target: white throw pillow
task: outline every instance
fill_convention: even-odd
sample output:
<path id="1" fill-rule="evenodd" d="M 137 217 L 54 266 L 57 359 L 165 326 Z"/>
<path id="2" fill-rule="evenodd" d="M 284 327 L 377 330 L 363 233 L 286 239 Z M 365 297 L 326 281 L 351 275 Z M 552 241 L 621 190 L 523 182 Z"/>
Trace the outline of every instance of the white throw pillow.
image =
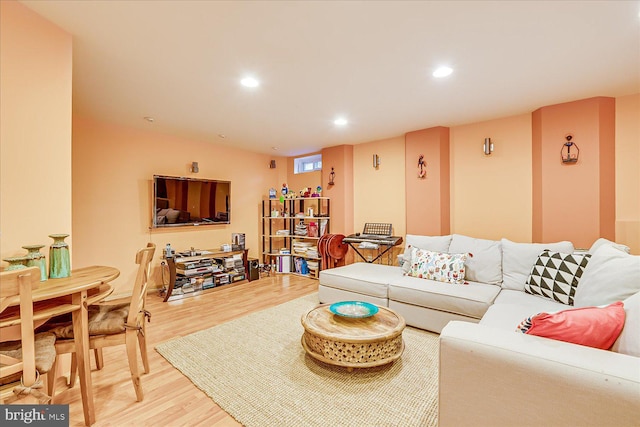
<path id="1" fill-rule="evenodd" d="M 466 275 L 466 279 L 470 281 L 493 284 L 500 284 L 502 281 L 502 253 L 500 241 L 472 238 L 464 235 L 454 234 L 449 247 L 449 253 L 470 253 L 474 256 L 468 257 L 465 263 Z"/>
<path id="2" fill-rule="evenodd" d="M 626 319 L 624 327 L 620 335 L 612 347 L 612 351 L 625 354 L 631 355 L 636 357 L 640 357 L 640 292 L 635 294 L 623 301 L 626 315 Z"/>
<path id="3" fill-rule="evenodd" d="M 411 247 L 423 249 L 436 252 L 449 252 L 449 247 L 452 237 L 451 235 L 439 236 L 428 236 L 407 234 L 405 240 L 405 250 L 403 256 L 404 260 L 401 264 L 404 274 L 408 273 L 411 263 Z"/>
<path id="4" fill-rule="evenodd" d="M 630 255 L 609 245 L 602 245 L 592 256 L 584 272 L 576 291 L 574 299 L 574 306 L 579 307 L 594 305 L 609 304 L 617 301 L 621 301 L 640 291 L 640 256 Z"/>
<path id="5" fill-rule="evenodd" d="M 507 289 L 523 291 L 531 270 L 539 255 L 546 249 L 557 252 L 570 253 L 574 252 L 574 247 L 572 243 L 567 241 L 552 243 L 516 243 L 504 238 L 501 240 L 502 254 L 503 288 Z"/>
<path id="6" fill-rule="evenodd" d="M 629 254 L 630 253 L 630 249 L 628 246 L 611 241 L 604 238 L 598 238 L 592 245 L 588 251 L 588 253 L 593 254 L 599 248 L 603 245 L 610 245 L 616 248 Z"/>
<path id="7" fill-rule="evenodd" d="M 406 274 L 413 277 L 455 284 L 464 284 L 465 274 L 465 264 L 468 254 L 452 254 L 441 252 L 437 252 L 411 247 L 412 257 L 410 271 Z"/>

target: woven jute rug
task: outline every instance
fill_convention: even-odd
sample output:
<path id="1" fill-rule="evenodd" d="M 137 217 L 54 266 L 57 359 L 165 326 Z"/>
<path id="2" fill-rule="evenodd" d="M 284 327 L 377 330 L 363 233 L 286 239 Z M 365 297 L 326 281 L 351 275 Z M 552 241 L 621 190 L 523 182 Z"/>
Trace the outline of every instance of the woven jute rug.
<path id="1" fill-rule="evenodd" d="M 302 315 L 319 303 L 316 293 L 263 311 L 257 312 L 215 327 L 159 344 L 156 350 L 240 423 L 249 427 L 288 426 L 437 426 L 438 335 L 407 327 L 403 333 L 405 348 L 402 358 L 386 366 L 348 371 L 344 368 L 331 366 L 317 361 L 306 354 L 301 345 L 303 330 L 300 321 Z"/>

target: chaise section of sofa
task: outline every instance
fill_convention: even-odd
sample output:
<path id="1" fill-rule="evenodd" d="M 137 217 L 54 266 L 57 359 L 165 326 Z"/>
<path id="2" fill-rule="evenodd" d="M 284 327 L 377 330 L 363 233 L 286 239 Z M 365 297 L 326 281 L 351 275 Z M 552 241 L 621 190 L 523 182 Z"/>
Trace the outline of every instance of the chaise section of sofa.
<path id="1" fill-rule="evenodd" d="M 439 426 L 543 426 L 637 426 L 640 421 L 640 358 L 629 355 L 518 333 L 514 331 L 465 322 L 451 322 L 443 329 L 440 339 L 439 394 Z"/>

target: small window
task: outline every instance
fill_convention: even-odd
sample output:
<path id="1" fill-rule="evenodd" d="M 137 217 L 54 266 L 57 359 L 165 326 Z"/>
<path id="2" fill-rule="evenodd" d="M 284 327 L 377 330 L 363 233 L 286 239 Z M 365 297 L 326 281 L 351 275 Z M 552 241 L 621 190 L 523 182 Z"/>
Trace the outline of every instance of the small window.
<path id="1" fill-rule="evenodd" d="M 294 174 L 318 171 L 322 170 L 322 157 L 321 153 L 316 155 L 311 156 L 296 158 L 294 160 Z"/>

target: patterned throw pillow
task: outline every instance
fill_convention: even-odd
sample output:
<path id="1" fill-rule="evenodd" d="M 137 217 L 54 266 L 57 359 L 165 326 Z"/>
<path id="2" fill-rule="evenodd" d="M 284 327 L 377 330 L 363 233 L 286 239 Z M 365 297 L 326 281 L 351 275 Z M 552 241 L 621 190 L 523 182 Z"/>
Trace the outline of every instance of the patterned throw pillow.
<path id="1" fill-rule="evenodd" d="M 464 264 L 469 254 L 450 254 L 442 252 L 435 252 L 413 247 L 411 250 L 411 265 L 407 275 L 414 277 L 427 279 L 444 282 L 459 284 L 463 284 L 465 276 L 465 268 Z"/>
<path id="2" fill-rule="evenodd" d="M 532 269 L 525 286 L 525 292 L 530 294 L 542 296 L 542 297 L 568 305 L 573 305 L 574 301 L 574 296 L 580 279 L 591 255 L 587 253 L 575 253 L 569 254 L 545 250 L 538 257 Z"/>

